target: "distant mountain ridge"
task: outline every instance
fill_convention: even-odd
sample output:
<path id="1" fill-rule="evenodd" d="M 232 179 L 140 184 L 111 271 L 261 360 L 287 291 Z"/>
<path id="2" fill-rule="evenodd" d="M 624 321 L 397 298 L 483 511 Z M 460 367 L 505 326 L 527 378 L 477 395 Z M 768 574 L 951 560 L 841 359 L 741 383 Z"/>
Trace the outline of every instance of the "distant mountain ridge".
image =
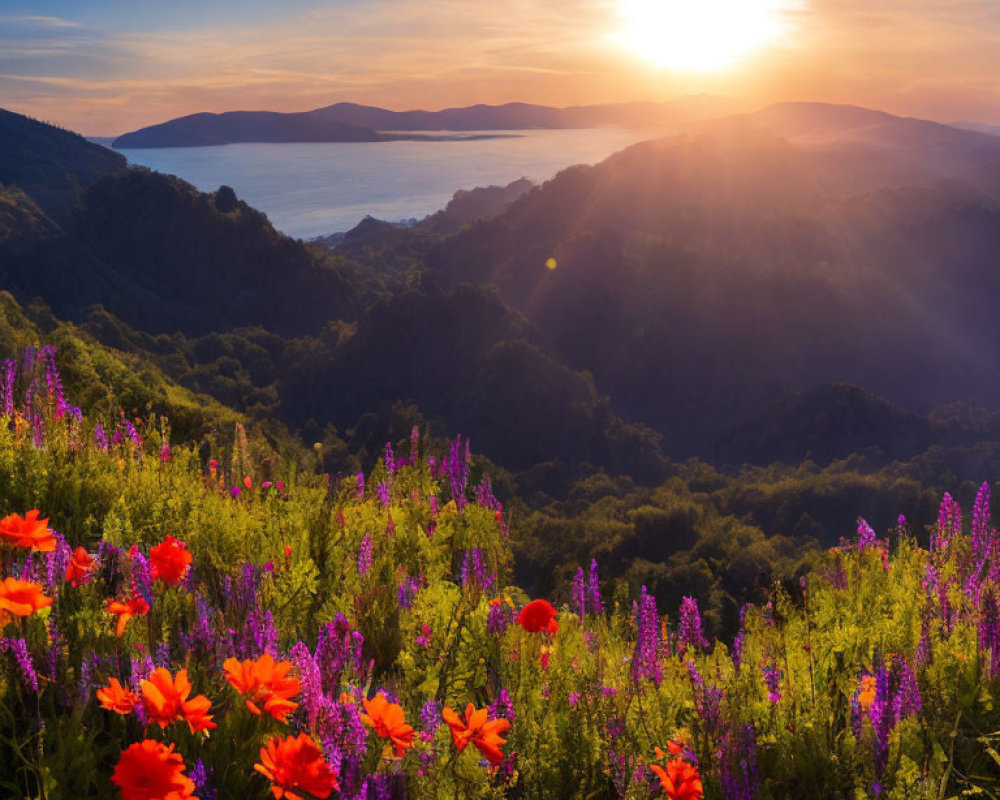
<path id="1" fill-rule="evenodd" d="M 243 142 L 313 142 L 336 141 L 374 142 L 394 138 L 381 132 L 526 130 L 588 128 L 614 124 L 633 127 L 682 124 L 732 111 L 731 101 L 707 95 L 697 95 L 663 103 L 623 103 L 559 108 L 521 103 L 498 105 L 478 105 L 434 111 L 415 110 L 401 112 L 351 103 L 339 103 L 307 112 L 286 113 L 263 111 L 238 111 L 215 114 L 205 112 L 186 116 L 124 134 L 113 141 L 114 148 L 207 146 Z"/>

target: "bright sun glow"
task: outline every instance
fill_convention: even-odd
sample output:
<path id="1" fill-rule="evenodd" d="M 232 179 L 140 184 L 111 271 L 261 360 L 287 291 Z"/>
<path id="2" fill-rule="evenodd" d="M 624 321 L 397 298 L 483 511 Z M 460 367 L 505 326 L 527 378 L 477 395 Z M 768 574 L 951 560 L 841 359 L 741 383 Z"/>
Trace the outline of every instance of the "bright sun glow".
<path id="1" fill-rule="evenodd" d="M 661 67 L 709 72 L 719 71 L 731 66 L 760 47 L 777 41 L 787 33 L 788 25 L 782 14 L 794 5 L 788 0 L 620 0 L 623 26 L 613 37 L 621 46 Z"/>

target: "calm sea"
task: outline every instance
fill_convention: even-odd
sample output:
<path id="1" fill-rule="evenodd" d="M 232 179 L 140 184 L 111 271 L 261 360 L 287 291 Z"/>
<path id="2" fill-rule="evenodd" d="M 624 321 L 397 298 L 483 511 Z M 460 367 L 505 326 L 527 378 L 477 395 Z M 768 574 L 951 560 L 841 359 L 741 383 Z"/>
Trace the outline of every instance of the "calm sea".
<path id="1" fill-rule="evenodd" d="M 224 184 L 232 186 L 240 198 L 266 214 L 277 228 L 295 237 L 307 238 L 347 230 L 368 214 L 389 221 L 427 216 L 445 206 L 456 190 L 508 183 L 522 177 L 541 183 L 565 167 L 580 163 L 595 163 L 630 144 L 657 136 L 657 131 L 609 128 L 605 129 L 528 131 L 504 138 L 444 141 L 402 141 L 373 143 L 238 144 L 215 147 L 120 150 L 129 162 L 181 177 L 200 190 L 210 192 Z"/>

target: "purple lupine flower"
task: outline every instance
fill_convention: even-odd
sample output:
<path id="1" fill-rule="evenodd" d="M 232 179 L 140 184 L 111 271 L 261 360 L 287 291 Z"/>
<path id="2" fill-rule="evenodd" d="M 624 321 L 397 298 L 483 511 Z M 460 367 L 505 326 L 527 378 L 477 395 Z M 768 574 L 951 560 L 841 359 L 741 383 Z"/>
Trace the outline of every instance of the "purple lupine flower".
<path id="1" fill-rule="evenodd" d="M 890 675 L 884 663 L 878 663 L 875 672 L 875 696 L 868 710 L 868 714 L 873 730 L 872 742 L 873 762 L 875 780 L 872 786 L 873 795 L 879 796 L 882 791 L 882 781 L 888 761 L 890 736 L 898 721 L 894 708 L 894 699 L 890 694 Z"/>
<path id="2" fill-rule="evenodd" d="M 97 423 L 94 430 L 94 439 L 96 447 L 103 452 L 108 452 L 109 446 L 107 435 L 103 426 L 101 423 Z"/>
<path id="3" fill-rule="evenodd" d="M 858 550 L 864 550 L 879 547 L 880 543 L 875 532 L 864 518 L 859 517 L 857 521 L 858 545 Z"/>
<path id="4" fill-rule="evenodd" d="M 389 483 L 386 482 L 378 484 L 376 491 L 379 500 L 383 506 L 389 506 L 391 496 Z"/>
<path id="5" fill-rule="evenodd" d="M 916 649 L 914 658 L 917 665 L 922 668 L 930 662 L 932 657 L 932 649 L 930 639 L 930 620 L 933 613 L 933 608 L 929 598 L 924 607 L 921 616 L 921 635 Z"/>
<path id="6" fill-rule="evenodd" d="M 894 712 L 899 719 L 904 719 L 919 714 L 922 708 L 922 700 L 917 679 L 905 657 L 901 657 L 900 662 L 894 665 L 898 668 L 898 689 L 894 703 Z"/>
<path id="7" fill-rule="evenodd" d="M 171 451 L 167 434 L 164 432 L 162 436 L 160 455 L 160 460 L 164 463 L 169 461 L 171 457 Z"/>
<path id="8" fill-rule="evenodd" d="M 982 579 L 984 570 L 988 561 L 993 555 L 994 542 L 989 523 L 990 519 L 990 491 L 988 482 L 984 482 L 979 489 L 974 506 L 971 536 L 971 561 L 970 570 L 963 585 L 963 590 L 966 596 L 974 602 L 978 600 L 980 583 Z"/>
<path id="9" fill-rule="evenodd" d="M 407 610 L 411 609 L 416 596 L 421 587 L 421 583 L 417 580 L 409 576 L 398 586 L 397 593 L 397 604 L 399 608 Z"/>
<path id="10" fill-rule="evenodd" d="M 586 613 L 586 590 L 584 572 L 582 567 L 578 567 L 573 581 L 572 588 L 573 607 L 578 617 L 582 620 Z"/>
<path id="11" fill-rule="evenodd" d="M 590 602 L 591 612 L 596 616 L 601 616 L 604 611 L 600 591 L 598 572 L 598 566 L 596 560 L 592 560 L 590 566 L 587 588 L 587 598 Z"/>
<path id="12" fill-rule="evenodd" d="M 721 729 L 721 719 L 720 708 L 724 693 L 714 682 L 711 687 L 707 687 L 693 660 L 687 662 L 689 676 L 692 686 L 696 711 L 702 720 L 711 736 L 715 736 Z"/>
<path id="13" fill-rule="evenodd" d="M 289 655 L 301 684 L 301 693 L 302 705 L 305 710 L 309 728 L 315 728 L 317 719 L 321 710 L 324 695 L 322 684 L 322 675 L 318 664 L 307 646 L 304 642 L 299 641 L 292 648 Z"/>
<path id="14" fill-rule="evenodd" d="M 481 549 L 475 548 L 465 551 L 460 575 L 463 588 L 475 587 L 484 592 L 490 592 L 496 581 L 495 575 L 488 568 Z"/>
<path id="15" fill-rule="evenodd" d="M 363 499 L 365 492 L 365 477 L 363 472 L 359 471 L 356 476 L 357 486 L 357 495 L 358 499 Z"/>
<path id="16" fill-rule="evenodd" d="M 736 731 L 727 731 L 723 739 L 723 745 L 717 754 L 723 800 L 752 800 L 756 797 L 759 778 L 756 755 L 756 731 L 752 722 L 741 727 Z"/>
<path id="17" fill-rule="evenodd" d="M 992 581 L 983 584 L 980 591 L 979 606 L 978 640 L 980 652 L 989 653 L 990 663 L 990 677 L 995 680 L 1000 674 L 1000 603 L 998 599 L 997 587 Z"/>
<path id="18" fill-rule="evenodd" d="M 746 634 L 746 614 L 751 605 L 750 603 L 746 603 L 741 608 L 739 618 L 739 626 L 737 634 L 734 637 L 732 653 L 732 658 L 735 669 L 739 671 L 742 661 L 743 646 Z"/>
<path id="19" fill-rule="evenodd" d="M 52 534 L 56 542 L 56 547 L 51 551 L 43 554 L 43 558 L 45 566 L 45 587 L 51 593 L 64 582 L 67 569 L 72 558 L 72 551 L 65 538 L 58 532 L 52 529 Z"/>
<path id="20" fill-rule="evenodd" d="M 442 716 L 443 704 L 433 700 L 428 700 L 422 707 L 420 712 L 421 728 L 420 734 L 423 741 L 428 743 L 432 741 L 436 732 L 442 723 Z"/>
<path id="21" fill-rule="evenodd" d="M 181 642 L 186 650 L 203 658 L 207 658 L 214 650 L 215 638 L 213 626 L 213 620 L 216 614 L 215 610 L 203 595 L 192 591 L 195 598 L 196 617 L 194 625 L 185 633 L 181 633 Z"/>
<path id="22" fill-rule="evenodd" d="M 775 704 L 779 702 L 782 696 L 780 691 L 781 673 L 776 664 L 771 663 L 763 665 L 762 670 L 763 675 L 768 691 L 768 698 L 771 703 Z"/>
<path id="23" fill-rule="evenodd" d="M 389 475 L 393 475 L 395 470 L 395 458 L 393 449 L 391 443 L 387 442 L 384 447 L 384 456 L 383 460 Z"/>
<path id="24" fill-rule="evenodd" d="M 702 627 L 697 600 L 693 597 L 685 596 L 682 600 L 680 608 L 680 620 L 678 634 L 679 640 L 684 647 L 696 651 L 708 649 L 709 643 L 702 633 Z"/>
<path id="25" fill-rule="evenodd" d="M 638 603 L 633 603 L 633 610 L 637 631 L 637 639 L 632 659 L 631 669 L 633 680 L 637 683 L 643 678 L 649 679 L 658 687 L 663 679 L 660 657 L 662 646 L 659 627 L 659 617 L 654 598 L 643 585 Z"/>
<path id="26" fill-rule="evenodd" d="M 513 611 L 508 604 L 497 598 L 491 601 L 487 619 L 487 632 L 494 636 L 498 637 L 502 635 L 513 620 Z"/>
<path id="27" fill-rule="evenodd" d="M 31 660 L 25 638 L 5 638 L 0 640 L 0 651 L 10 652 L 14 657 L 18 665 L 25 688 L 35 694 L 39 693 L 38 677 Z"/>
<path id="28" fill-rule="evenodd" d="M 248 614 L 245 623 L 239 630 L 239 635 L 236 647 L 241 658 L 256 659 L 267 653 L 274 657 L 279 657 L 278 641 L 280 635 L 270 610 L 262 611 L 254 607 Z"/>
<path id="29" fill-rule="evenodd" d="M 989 541 L 990 503 L 990 490 L 989 483 L 984 481 L 978 491 L 974 505 L 971 532 L 973 556 L 977 560 L 987 554 L 983 552 L 985 547 Z"/>
<path id="30" fill-rule="evenodd" d="M 359 674 L 362 670 L 362 653 L 363 637 L 359 632 L 351 631 L 348 621 L 342 613 L 338 613 L 333 621 L 326 623 L 320 627 L 315 655 L 315 660 L 319 664 L 325 687 L 332 692 L 339 686 L 344 670 L 351 667 Z"/>
<path id="31" fill-rule="evenodd" d="M 13 359 L 4 359 L 3 366 L 3 371 L 2 384 L 0 384 L 0 414 L 7 417 L 13 417 L 14 413 L 14 389 L 16 380 L 17 370 L 16 364 Z"/>
<path id="32" fill-rule="evenodd" d="M 513 701 L 506 689 L 500 689 L 493 703 L 488 708 L 488 720 L 494 720 L 500 718 L 506 718 L 512 725 L 515 720 L 515 711 Z"/>
<path id="33" fill-rule="evenodd" d="M 153 657 L 153 662 L 156 667 L 169 668 L 170 664 L 170 653 L 169 644 L 166 642 L 161 642 L 157 644 Z"/>
<path id="34" fill-rule="evenodd" d="M 373 544 L 370 533 L 366 532 L 359 546 L 357 558 L 357 568 L 360 575 L 366 575 L 372 566 Z"/>
<path id="35" fill-rule="evenodd" d="M 962 521 L 962 513 L 959 504 L 953 499 L 949 493 L 945 493 L 940 507 L 938 520 L 931 537 L 931 551 L 936 552 L 946 549 L 952 540 L 961 533 Z"/>
<path id="36" fill-rule="evenodd" d="M 130 555 L 130 572 L 132 591 L 133 595 L 142 596 L 152 606 L 153 600 L 152 581 L 148 559 L 136 549 Z"/>
<path id="37" fill-rule="evenodd" d="M 214 770 L 206 766 L 203 759 L 197 759 L 188 776 L 195 786 L 195 795 L 201 800 L 215 800 L 216 796 L 216 792 L 212 785 L 211 780 Z"/>
<path id="38" fill-rule="evenodd" d="M 484 475 L 482 480 L 476 489 L 476 504 L 482 507 L 494 512 L 502 511 L 502 505 L 494 495 L 492 489 L 491 481 L 488 475 Z"/>
<path id="39" fill-rule="evenodd" d="M 44 364 L 46 385 L 49 401 L 54 405 L 56 418 L 60 419 L 65 415 L 67 408 L 63 387 L 55 360 L 56 350 L 54 346 L 42 347 L 41 354 Z"/>

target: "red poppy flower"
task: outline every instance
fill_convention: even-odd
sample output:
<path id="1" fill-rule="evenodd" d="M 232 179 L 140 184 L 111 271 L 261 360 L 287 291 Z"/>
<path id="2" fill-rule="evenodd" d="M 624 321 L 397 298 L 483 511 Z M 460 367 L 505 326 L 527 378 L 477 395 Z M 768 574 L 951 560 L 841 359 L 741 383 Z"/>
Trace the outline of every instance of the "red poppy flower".
<path id="1" fill-rule="evenodd" d="M 456 712 L 449 707 L 444 707 L 442 717 L 451 730 L 453 741 L 457 750 L 462 751 L 470 740 L 488 761 L 495 767 L 503 761 L 504 756 L 500 748 L 507 741 L 499 736 L 510 727 L 509 721 L 502 718 L 490 721 L 486 707 L 477 711 L 471 703 L 466 706 L 464 723 Z"/>
<path id="2" fill-rule="evenodd" d="M 194 795 L 195 785 L 184 773 L 185 767 L 182 756 L 174 751 L 174 745 L 167 746 L 154 740 L 145 740 L 132 745 L 122 752 L 111 779 L 121 791 L 123 800 L 197 800 Z"/>
<path id="3" fill-rule="evenodd" d="M 143 697 L 143 706 L 149 720 L 158 723 L 162 729 L 175 720 L 185 719 L 193 733 L 217 727 L 208 713 L 211 703 L 203 694 L 187 700 L 192 688 L 187 676 L 187 669 L 180 669 L 175 677 L 171 677 L 170 672 L 164 668 L 158 668 L 153 671 L 148 680 L 141 681 L 140 685 Z"/>
<path id="4" fill-rule="evenodd" d="M 396 758 L 401 757 L 405 751 L 412 745 L 415 734 L 414 729 L 409 725 L 405 724 L 404 712 L 401 706 L 387 701 L 384 694 L 380 692 L 371 700 L 362 700 L 366 714 L 360 715 L 361 720 L 375 731 L 378 736 L 389 739 L 393 742 Z"/>
<path id="5" fill-rule="evenodd" d="M 649 766 L 658 777 L 664 792 L 670 800 L 700 800 L 703 794 L 703 786 L 697 769 L 691 764 L 680 758 L 676 758 L 667 764 L 666 768 L 653 764 Z"/>
<path id="6" fill-rule="evenodd" d="M 40 513 L 37 508 L 27 512 L 23 517 L 15 513 L 0 519 L 0 542 L 19 547 L 27 547 L 40 552 L 52 552 L 56 546 L 56 541 L 53 533 L 48 527 L 49 518 L 38 519 Z"/>
<path id="7" fill-rule="evenodd" d="M 257 660 L 245 660 L 241 662 L 234 658 L 227 659 L 223 664 L 227 681 L 243 695 L 248 709 L 254 714 L 261 715 L 262 710 L 281 722 L 286 721 L 287 715 L 299 706 L 289 699 L 301 691 L 301 684 L 298 678 L 287 676 L 293 665 L 288 660 L 277 663 L 269 654 L 265 654 Z"/>
<path id="8" fill-rule="evenodd" d="M 329 797 L 333 790 L 339 790 L 338 776 L 324 760 L 319 749 L 310 737 L 303 733 L 296 737 L 289 736 L 283 739 L 271 737 L 260 751 L 260 763 L 255 764 L 254 768 L 272 782 L 272 794 L 278 800 L 284 797 L 290 800 L 304 800 L 295 790 L 302 790 L 312 797 L 323 799 Z"/>
<path id="9" fill-rule="evenodd" d="M 559 628 L 556 618 L 556 610 L 549 602 L 543 599 L 530 601 L 521 611 L 518 620 L 522 628 L 529 632 L 545 632 L 555 634 Z"/>
<path id="10" fill-rule="evenodd" d="M 0 615 L 6 613 L 14 616 L 25 617 L 51 605 L 54 599 L 44 595 L 41 584 L 8 577 L 0 585 Z"/>
<path id="11" fill-rule="evenodd" d="M 90 574 L 94 564 L 94 560 L 82 546 L 76 548 L 72 555 L 70 562 L 65 575 L 65 580 L 70 582 L 74 587 L 86 581 Z"/>
<path id="12" fill-rule="evenodd" d="M 96 697 L 101 703 L 102 708 L 124 715 L 131 713 L 139 701 L 138 695 L 122 686 L 117 678 L 111 678 L 108 686 L 97 690 Z"/>
<path id="13" fill-rule="evenodd" d="M 126 603 L 109 599 L 107 609 L 109 613 L 118 615 L 116 630 L 116 636 L 120 638 L 123 634 L 127 623 L 133 616 L 146 614 L 149 610 L 149 604 L 141 597 L 134 597 Z"/>
<path id="14" fill-rule="evenodd" d="M 150 548 L 150 561 L 151 575 L 153 579 L 161 579 L 168 585 L 175 585 L 181 581 L 193 559 L 184 542 L 177 540 L 172 535 L 167 535 L 163 543 Z"/>

